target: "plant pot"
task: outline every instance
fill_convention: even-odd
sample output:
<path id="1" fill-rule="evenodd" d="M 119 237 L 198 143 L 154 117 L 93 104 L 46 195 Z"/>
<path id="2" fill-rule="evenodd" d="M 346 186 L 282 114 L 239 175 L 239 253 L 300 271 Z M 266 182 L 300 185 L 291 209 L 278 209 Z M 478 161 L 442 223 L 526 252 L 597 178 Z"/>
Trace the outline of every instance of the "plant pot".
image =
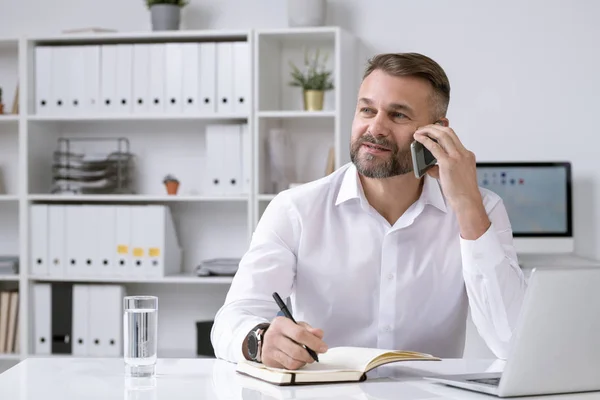
<path id="1" fill-rule="evenodd" d="M 326 0 L 288 0 L 287 5 L 288 23 L 290 27 L 301 27 L 322 26 L 325 24 L 326 4 Z"/>
<path id="2" fill-rule="evenodd" d="M 175 30 L 179 30 L 181 15 L 181 10 L 178 5 L 168 4 L 157 4 L 150 7 L 152 26 L 153 31 Z"/>
<path id="3" fill-rule="evenodd" d="M 319 111 L 323 110 L 324 96 L 324 91 L 318 90 L 304 90 L 304 109 L 307 111 Z"/>
<path id="4" fill-rule="evenodd" d="M 167 181 L 165 184 L 168 196 L 169 195 L 173 195 L 177 194 L 179 183 L 178 181 Z"/>

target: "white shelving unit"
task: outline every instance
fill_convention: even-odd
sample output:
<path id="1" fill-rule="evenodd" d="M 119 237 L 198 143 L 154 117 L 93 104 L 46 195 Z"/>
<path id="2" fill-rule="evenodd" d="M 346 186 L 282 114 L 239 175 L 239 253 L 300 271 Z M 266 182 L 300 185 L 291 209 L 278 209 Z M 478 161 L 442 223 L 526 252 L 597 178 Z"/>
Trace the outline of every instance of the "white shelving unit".
<path id="1" fill-rule="evenodd" d="M 128 294 L 151 294 L 159 296 L 159 357 L 174 355 L 194 356 L 196 344 L 195 321 L 212 319 L 225 298 L 231 277 L 195 277 L 192 270 L 201 260 L 216 257 L 241 257 L 247 249 L 253 231 L 264 209 L 276 194 L 269 186 L 269 171 L 264 144 L 271 127 L 284 128 L 297 145 L 298 181 L 305 182 L 324 176 L 329 148 L 334 147 L 336 168 L 348 161 L 347 150 L 359 76 L 356 67 L 354 37 L 337 27 L 244 31 L 187 31 L 70 35 L 0 40 L 0 86 L 5 87 L 5 104 L 8 108 L 18 81 L 20 94 L 20 115 L 0 115 L 0 169 L 6 190 L 0 194 L 0 254 L 18 254 L 20 261 L 20 275 L 12 277 L 0 276 L 0 288 L 17 287 L 20 293 L 19 318 L 20 354 L 0 354 L 0 370 L 5 363 L 33 356 L 33 315 L 32 288 L 36 282 L 79 282 L 124 284 Z M 64 46 L 94 44 L 195 42 L 246 41 L 250 45 L 251 95 L 249 113 L 162 115 L 37 115 L 35 105 L 35 47 L 42 45 Z M 34 275 L 30 267 L 30 205 L 39 204 L 165 204 L 171 209 L 179 241 L 184 252 L 182 272 L 178 275 L 152 279 L 104 276 L 100 277 L 55 277 Z M 103 137 L 127 137 L 133 153 L 138 153 L 142 159 L 136 167 L 141 176 L 139 195 L 62 195 L 49 193 L 51 157 L 60 137 Z M 216 196 L 203 194 L 200 188 L 201 169 L 195 162 L 202 157 L 204 130 L 209 124 L 247 123 L 251 138 L 250 193 L 246 195 Z M 334 71 L 334 90 L 327 92 L 323 111 L 303 111 L 301 89 L 288 86 L 290 70 L 288 60 L 301 64 L 304 47 L 312 51 L 317 48 L 329 52 L 329 65 Z M 175 173 L 182 182 L 179 195 L 166 195 L 161 178 L 168 173 Z"/>

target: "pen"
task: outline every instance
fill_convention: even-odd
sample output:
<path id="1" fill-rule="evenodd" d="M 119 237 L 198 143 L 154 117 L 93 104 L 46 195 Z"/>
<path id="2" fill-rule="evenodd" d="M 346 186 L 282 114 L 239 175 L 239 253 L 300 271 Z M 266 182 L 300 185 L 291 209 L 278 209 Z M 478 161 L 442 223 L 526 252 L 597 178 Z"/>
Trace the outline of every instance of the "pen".
<path id="1" fill-rule="evenodd" d="M 288 319 L 292 320 L 296 325 L 297 323 L 293 317 L 285 304 L 280 297 L 277 292 L 273 292 L 273 297 L 275 300 L 280 309 Z M 312 350 L 306 346 L 302 345 L 316 362 L 319 362 L 317 354 Z"/>

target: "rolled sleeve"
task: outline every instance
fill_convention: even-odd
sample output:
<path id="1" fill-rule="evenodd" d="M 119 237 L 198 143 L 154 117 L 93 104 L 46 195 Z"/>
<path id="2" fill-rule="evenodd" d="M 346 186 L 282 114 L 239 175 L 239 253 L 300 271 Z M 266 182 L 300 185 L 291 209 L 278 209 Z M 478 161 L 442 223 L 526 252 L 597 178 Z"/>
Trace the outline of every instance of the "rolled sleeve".
<path id="1" fill-rule="evenodd" d="M 272 296 L 272 292 L 277 292 L 284 299 L 290 296 L 295 278 L 296 266 L 296 247 L 298 230 L 292 207 L 280 193 L 267 207 L 253 235 L 248 251 L 244 254 L 224 303 L 217 313 L 211 333 L 211 339 L 216 357 L 232 362 L 237 362 L 243 358 L 242 345 L 248 332 L 258 324 L 272 321 L 276 316 L 279 309 Z"/>

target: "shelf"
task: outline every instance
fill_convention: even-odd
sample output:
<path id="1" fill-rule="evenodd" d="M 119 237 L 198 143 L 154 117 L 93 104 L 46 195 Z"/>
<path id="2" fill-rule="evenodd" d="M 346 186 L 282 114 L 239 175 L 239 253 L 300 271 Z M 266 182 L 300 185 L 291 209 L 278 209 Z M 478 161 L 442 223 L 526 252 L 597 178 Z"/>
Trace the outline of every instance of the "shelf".
<path id="1" fill-rule="evenodd" d="M 1 353 L 0 356 L 0 361 L 5 360 L 11 360 L 20 361 L 21 359 L 21 355 L 17 353 L 8 353 L 10 354 L 5 353 Z"/>
<path id="2" fill-rule="evenodd" d="M 294 110 L 289 111 L 259 111 L 257 115 L 261 118 L 335 118 L 337 112 L 328 110 L 320 111 L 312 111 Z"/>
<path id="3" fill-rule="evenodd" d="M 0 281 L 7 282 L 18 282 L 19 280 L 19 275 L 4 275 L 0 274 Z"/>
<path id="4" fill-rule="evenodd" d="M 83 43 L 91 44 L 96 43 L 150 43 L 172 41 L 246 41 L 250 35 L 250 31 L 236 30 L 181 30 L 177 31 L 162 31 L 116 32 L 90 33 L 77 33 L 65 35 L 59 35 L 44 37 L 37 37 L 29 38 L 28 40 L 38 45 L 53 45 Z"/>
<path id="5" fill-rule="evenodd" d="M 18 115 L 10 114 L 3 114 L 5 115 L 0 115 L 0 123 L 17 122 L 18 122 L 19 118 L 19 116 Z"/>
<path id="6" fill-rule="evenodd" d="M 168 284 L 230 284 L 232 281 L 232 277 L 225 276 L 221 277 L 199 277 L 189 274 L 172 276 L 151 278 L 142 277 L 96 276 L 82 276 L 78 277 L 62 276 L 48 276 L 30 275 L 29 279 L 33 281 L 58 282 L 85 282 L 108 283 L 145 283 Z"/>
<path id="7" fill-rule="evenodd" d="M 19 197 L 16 195 L 0 195 L 0 202 L 9 202 L 18 201 Z"/>
<path id="8" fill-rule="evenodd" d="M 272 38 L 290 43 L 304 43 L 307 41 L 330 41 L 334 39 L 336 34 L 342 30 L 341 28 L 333 26 L 331 27 L 308 27 L 286 28 L 280 29 L 276 28 L 272 29 L 262 29 L 257 31 L 258 37 L 267 37 Z"/>
<path id="9" fill-rule="evenodd" d="M 109 121 L 114 122 L 132 122 L 155 121 L 162 121 L 166 122 L 175 121 L 219 121 L 246 120 L 249 116 L 246 114 L 158 114 L 160 115 L 152 114 L 100 114 L 96 115 L 31 115 L 27 117 L 28 121 L 41 122 L 105 122 Z"/>
<path id="10" fill-rule="evenodd" d="M 80 202 L 107 202 L 116 203 L 120 202 L 141 203 L 163 203 L 186 202 L 235 202 L 248 201 L 248 196 L 243 195 L 237 196 L 198 196 L 176 195 L 68 195 L 36 194 L 27 196 L 30 201 L 43 202 L 71 202 L 75 203 Z"/>
<path id="11" fill-rule="evenodd" d="M 262 194 L 258 195 L 258 200 L 261 201 L 270 201 L 274 199 L 276 195 L 277 194 Z"/>

